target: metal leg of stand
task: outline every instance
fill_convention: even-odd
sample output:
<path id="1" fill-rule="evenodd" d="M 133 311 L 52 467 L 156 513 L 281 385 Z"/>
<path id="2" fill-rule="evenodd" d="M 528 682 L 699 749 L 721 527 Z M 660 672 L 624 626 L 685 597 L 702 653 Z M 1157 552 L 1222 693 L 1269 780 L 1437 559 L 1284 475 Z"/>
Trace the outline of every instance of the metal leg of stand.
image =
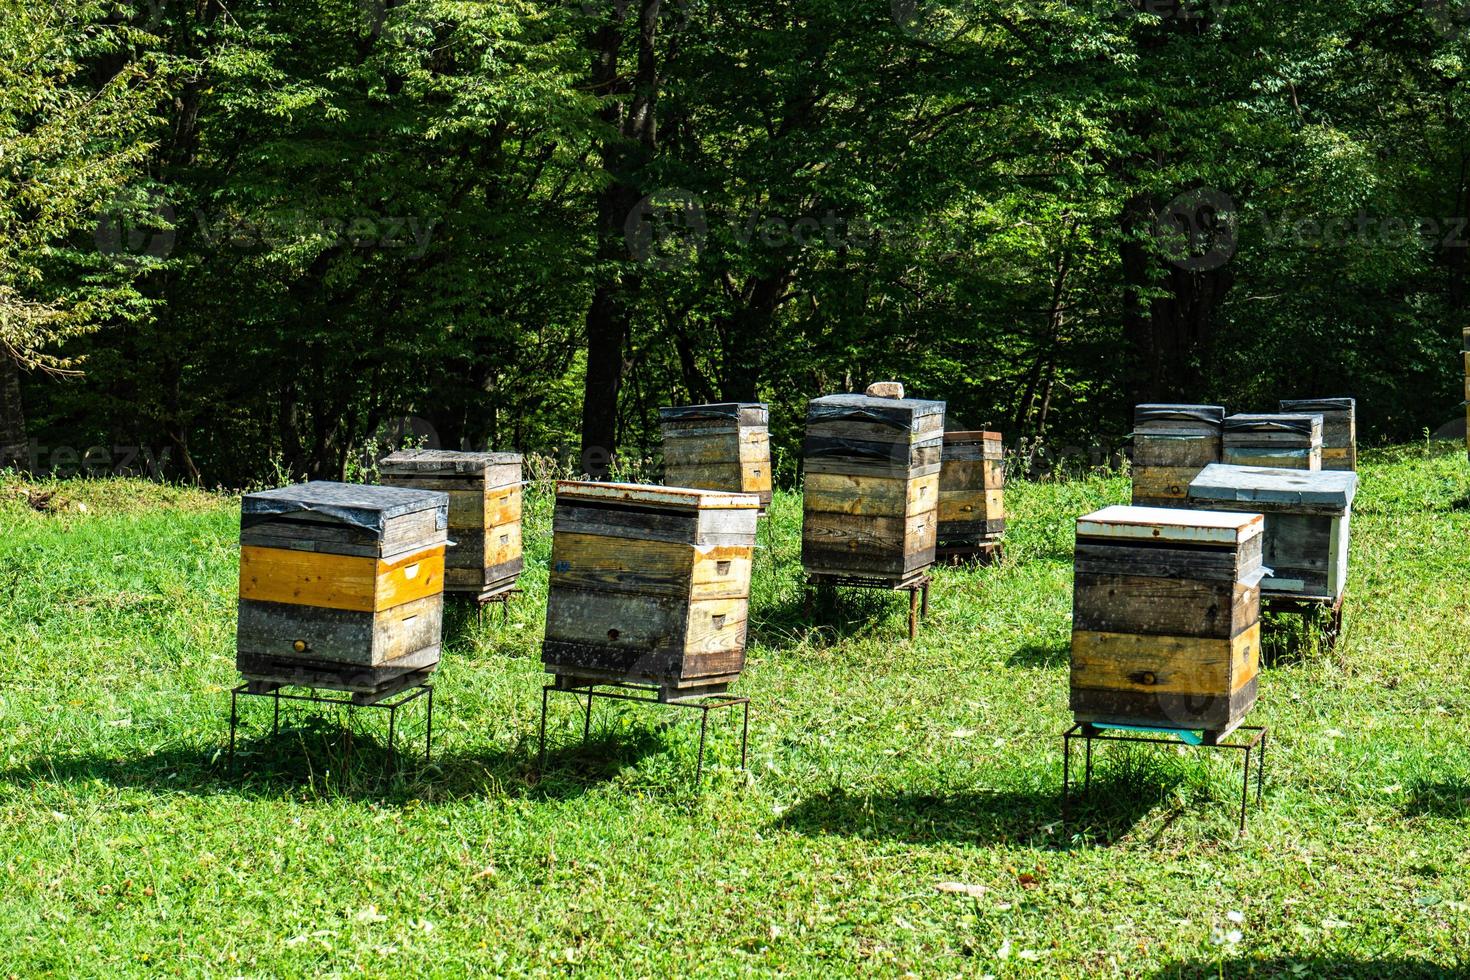
<path id="1" fill-rule="evenodd" d="M 1266 752 L 1269 733 L 1263 731 L 1260 743 L 1260 754 L 1257 763 L 1257 792 L 1256 801 L 1258 805 L 1262 803 L 1264 779 L 1266 764 Z"/>
<path id="2" fill-rule="evenodd" d="M 589 686 L 584 721 L 584 729 L 582 739 L 582 744 L 585 747 L 589 740 L 593 702 L 595 694 L 595 686 Z"/>
<path id="3" fill-rule="evenodd" d="M 909 638 L 911 642 L 915 641 L 917 636 L 917 614 L 919 599 L 919 588 L 910 588 L 910 603 L 908 619 L 908 624 Z"/>
<path id="4" fill-rule="evenodd" d="M 925 581 L 922 588 L 921 618 L 927 619 L 929 615 L 930 582 Z"/>
<path id="5" fill-rule="evenodd" d="M 1093 772 L 1093 740 L 1091 736 L 1091 732 L 1084 728 L 1083 734 L 1085 745 L 1085 770 L 1084 793 L 1090 793 L 1090 788 Z"/>
<path id="6" fill-rule="evenodd" d="M 433 712 L 434 693 L 432 685 L 427 687 L 425 754 L 425 764 L 429 762 L 431 758 Z"/>
<path id="7" fill-rule="evenodd" d="M 231 710 L 229 743 L 227 767 L 232 773 L 234 768 L 236 736 L 238 721 L 238 690 L 231 690 Z"/>
<path id="8" fill-rule="evenodd" d="M 742 731 L 741 752 L 741 767 L 742 771 L 748 771 L 747 755 L 748 743 L 749 719 L 750 702 L 747 699 L 744 704 Z"/>
<path id="9" fill-rule="evenodd" d="M 543 693 L 537 771 L 544 769 L 546 745 L 546 727 L 550 686 L 544 686 Z"/>
<path id="10" fill-rule="evenodd" d="M 274 707 L 272 733 L 273 738 L 279 734 L 280 706 L 280 690 L 278 687 L 274 693 Z"/>
<path id="11" fill-rule="evenodd" d="M 388 742 L 389 764 L 396 769 L 396 747 L 395 743 L 397 706 L 389 708 L 389 720 Z"/>
<path id="12" fill-rule="evenodd" d="M 1252 748 L 1247 746 L 1244 751 L 1244 763 L 1240 815 L 1238 832 L 1243 834 L 1245 830 L 1249 796 Z"/>
<path id="13" fill-rule="evenodd" d="M 1064 744 L 1064 772 L 1062 804 L 1063 823 L 1069 822 L 1070 813 L 1070 746 L 1073 734 L 1069 731 L 1063 734 Z"/>
<path id="14" fill-rule="evenodd" d="M 696 788 L 700 787 L 702 780 L 702 770 L 706 740 L 709 711 L 709 707 L 702 707 L 701 727 L 696 769 Z"/>

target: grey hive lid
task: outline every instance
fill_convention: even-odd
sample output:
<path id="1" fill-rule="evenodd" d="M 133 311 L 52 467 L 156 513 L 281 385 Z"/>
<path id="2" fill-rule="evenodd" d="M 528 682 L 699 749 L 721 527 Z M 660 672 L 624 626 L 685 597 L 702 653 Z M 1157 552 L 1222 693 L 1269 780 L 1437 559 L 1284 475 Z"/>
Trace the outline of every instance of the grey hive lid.
<path id="1" fill-rule="evenodd" d="M 1281 412 L 1314 414 L 1323 413 L 1355 413 L 1356 398 L 1348 397 L 1334 397 L 1328 398 L 1297 400 L 1280 400 L 1279 405 Z"/>
<path id="2" fill-rule="evenodd" d="M 389 521 L 408 515 L 431 510 L 437 511 L 436 528 L 447 528 L 448 495 L 434 491 L 322 481 L 311 482 L 247 495 L 242 500 L 242 523 L 255 523 L 273 516 L 304 513 L 316 514 L 378 534 L 383 533 Z"/>
<path id="3" fill-rule="evenodd" d="M 432 449 L 415 449 L 395 452 L 380 461 L 380 468 L 391 468 L 401 467 L 420 473 L 477 474 L 491 466 L 506 465 L 522 465 L 522 456 L 516 453 L 472 452 Z"/>
<path id="4" fill-rule="evenodd" d="M 913 419 L 944 414 L 947 403 L 940 401 L 904 398 L 900 399 L 873 397 L 861 394 L 838 394 L 813 399 L 808 403 L 807 422 L 836 421 L 851 421 L 908 426 Z"/>
<path id="5" fill-rule="evenodd" d="M 1337 506 L 1346 510 L 1354 499 L 1358 482 L 1357 474 L 1350 471 L 1318 471 L 1212 464 L 1203 469 L 1189 486 L 1190 500 L 1254 502 L 1287 505 Z"/>
<path id="6" fill-rule="evenodd" d="M 1278 413 L 1262 414 L 1238 414 L 1227 417 L 1223 423 L 1224 432 L 1265 432 L 1270 431 L 1295 432 L 1305 436 L 1310 436 L 1314 430 L 1320 430 L 1322 423 L 1321 414 Z"/>
<path id="7" fill-rule="evenodd" d="M 768 406 L 764 403 L 741 403 L 737 402 L 665 407 L 659 409 L 660 422 L 728 421 L 733 422 L 743 420 L 750 421 L 753 415 L 763 421 L 768 420 Z"/>
<path id="8" fill-rule="evenodd" d="M 1147 403 L 1136 405 L 1134 415 L 1135 424 L 1158 421 L 1195 421 L 1218 425 L 1225 419 L 1225 407 L 1216 405 Z"/>

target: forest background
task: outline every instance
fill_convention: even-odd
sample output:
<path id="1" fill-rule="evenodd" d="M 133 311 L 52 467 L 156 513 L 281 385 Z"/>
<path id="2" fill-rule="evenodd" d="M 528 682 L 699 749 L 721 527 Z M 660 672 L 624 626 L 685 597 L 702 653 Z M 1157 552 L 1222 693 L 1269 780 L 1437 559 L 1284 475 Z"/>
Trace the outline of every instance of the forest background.
<path id="1" fill-rule="evenodd" d="M 1465 85 L 1470 6 L 1455 0 L 1189 0 L 719 0 L 325 0 L 309 3 L 197 0 L 0 2 L 0 464 L 62 473 L 132 472 L 233 487 L 275 476 L 341 478 L 367 451 L 406 436 L 441 446 L 542 452 L 587 473 L 656 452 L 659 405 L 720 400 L 770 401 L 779 479 L 795 478 L 805 399 L 891 377 L 950 405 L 950 427 L 1000 428 L 1033 469 L 1117 459 L 1135 402 L 1183 399 L 1263 411 L 1281 397 L 1357 396 L 1364 442 L 1463 435 L 1460 346 L 1470 229 L 1470 150 Z"/>

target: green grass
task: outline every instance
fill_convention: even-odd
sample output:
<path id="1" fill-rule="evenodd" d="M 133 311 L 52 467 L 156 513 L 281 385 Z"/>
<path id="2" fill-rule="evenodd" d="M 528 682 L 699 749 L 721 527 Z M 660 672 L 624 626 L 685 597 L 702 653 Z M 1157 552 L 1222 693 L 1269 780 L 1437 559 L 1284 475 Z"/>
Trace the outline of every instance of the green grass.
<path id="1" fill-rule="evenodd" d="M 529 568 L 508 619 L 453 616 L 438 682 L 434 761 L 387 772 L 379 713 L 289 709 L 282 736 L 269 740 L 269 702 L 246 703 L 240 775 L 222 768 L 233 663 L 236 501 L 131 483 L 57 483 L 49 514 L 32 510 L 17 484 L 0 485 L 0 973 L 111 975 L 585 974 L 626 976 L 855 973 L 931 976 L 1453 976 L 1470 969 L 1470 532 L 1465 460 L 1416 449 L 1367 454 L 1358 504 L 1346 634 L 1337 653 L 1281 640 L 1251 720 L 1273 727 L 1267 798 L 1243 838 L 1234 833 L 1239 758 L 1171 750 L 1104 750 L 1092 803 L 1069 829 L 1059 822 L 1061 732 L 1066 726 L 1072 518 L 1128 494 L 1125 478 L 1011 486 L 1009 557 L 1000 568 L 938 572 L 931 616 L 916 646 L 906 641 L 901 597 L 846 593 L 818 631 L 803 623 L 798 586 L 799 498 L 782 493 L 774 505 L 775 549 L 758 555 L 749 668 L 736 689 L 753 697 L 750 777 L 733 770 L 738 734 L 722 720 L 710 735 L 715 765 L 701 794 L 691 788 L 698 713 L 600 704 L 590 749 L 582 751 L 576 704 L 553 701 L 551 766 L 534 777 L 550 501 L 532 494 L 527 529 Z M 401 738 L 422 734 L 420 713 L 407 708 Z"/>

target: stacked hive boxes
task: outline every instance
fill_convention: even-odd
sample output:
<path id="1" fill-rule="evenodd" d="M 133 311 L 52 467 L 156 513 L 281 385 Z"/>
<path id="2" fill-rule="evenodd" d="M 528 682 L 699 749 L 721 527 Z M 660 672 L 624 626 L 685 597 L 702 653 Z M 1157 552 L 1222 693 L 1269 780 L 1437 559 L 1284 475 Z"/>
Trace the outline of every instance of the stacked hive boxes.
<path id="1" fill-rule="evenodd" d="M 1206 468 L 1189 487 L 1192 505 L 1213 510 L 1265 514 L 1264 563 L 1272 572 L 1262 583 L 1264 594 L 1304 598 L 1337 600 L 1345 589 L 1348 565 L 1351 509 L 1357 486 L 1357 474 L 1343 471 L 1311 471 L 1217 465 Z"/>
<path id="2" fill-rule="evenodd" d="M 657 686 L 665 699 L 723 690 L 743 670 L 751 568 L 759 503 L 757 496 L 695 489 L 578 482 L 558 483 L 543 663 L 561 681 L 640 683 Z"/>
<path id="3" fill-rule="evenodd" d="M 1078 722 L 1203 731 L 1218 739 L 1239 725 L 1256 698 L 1259 663 L 1260 611 L 1264 519 L 1259 515 L 1117 506 L 1082 517 L 1077 521 L 1074 609 L 1071 660 L 1071 707 Z"/>
<path id="4" fill-rule="evenodd" d="M 854 579 L 898 585 L 918 579 L 934 563 L 945 406 L 943 402 L 849 394 L 816 398 L 809 403 L 804 451 L 805 474 L 802 558 L 807 575 Z"/>
<path id="5" fill-rule="evenodd" d="M 1141 506 L 1184 506 L 1190 481 L 1206 466 L 1220 461 L 1222 448 L 1221 432 L 1225 411 L 1222 406 L 1177 404 L 1145 404 L 1136 406 L 1133 431 L 1132 502 Z"/>
<path id="6" fill-rule="evenodd" d="M 448 500 L 444 494 L 419 490 L 315 482 L 246 496 L 242 503 L 237 666 L 246 679 L 265 683 L 292 684 L 374 694 L 434 670 L 440 655 Z"/>
<path id="7" fill-rule="evenodd" d="M 1308 400 L 1282 400 L 1279 405 L 1280 412 L 1293 414 L 1322 415 L 1322 433 L 1321 469 L 1332 471 L 1356 471 L 1356 451 L 1355 398 L 1344 397 Z"/>
<path id="8" fill-rule="evenodd" d="M 981 431 L 945 432 L 939 484 L 937 555 L 942 558 L 975 555 L 992 549 L 1001 542 L 1005 526 L 1003 496 L 1004 481 L 1002 439 L 1000 433 Z"/>
<path id="9" fill-rule="evenodd" d="M 772 490 L 767 406 L 759 403 L 728 403 L 660 408 L 666 485 L 757 494 L 763 509 L 770 505 Z"/>
<path id="10" fill-rule="evenodd" d="M 1222 462 L 1233 465 L 1312 470 L 1320 470 L 1322 458 L 1322 416 L 1318 414 L 1237 414 L 1224 419 Z"/>
<path id="11" fill-rule="evenodd" d="M 519 454 L 459 452 L 436 450 L 412 450 L 395 453 L 380 462 L 381 480 L 385 485 L 445 492 L 449 499 L 448 519 L 451 544 L 446 558 L 445 591 L 487 598 L 511 589 L 523 567 L 521 519 L 522 513 L 522 458 Z"/>

